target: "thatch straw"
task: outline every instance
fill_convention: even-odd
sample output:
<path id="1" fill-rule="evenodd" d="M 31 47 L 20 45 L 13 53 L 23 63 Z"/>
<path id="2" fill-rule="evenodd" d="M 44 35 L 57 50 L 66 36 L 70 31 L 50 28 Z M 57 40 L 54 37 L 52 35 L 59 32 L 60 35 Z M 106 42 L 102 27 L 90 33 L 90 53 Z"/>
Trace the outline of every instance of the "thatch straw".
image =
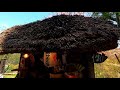
<path id="1" fill-rule="evenodd" d="M 24 25 L 13 27 L 6 30 L 0 34 L 0 47 L 1 45 L 0 51 L 1 53 L 14 52 L 33 51 L 40 49 L 38 50 L 41 51 L 63 51 L 68 50 L 77 51 L 81 53 L 84 52 L 97 52 L 112 49 L 116 48 L 117 46 L 118 33 L 120 29 L 118 28 L 110 22 L 99 19 L 95 19 L 91 17 L 86 17 L 78 15 L 73 15 L 75 16 L 69 15 L 58 15 L 50 18 L 45 19 L 41 21 L 38 21 L 34 22 Z"/>

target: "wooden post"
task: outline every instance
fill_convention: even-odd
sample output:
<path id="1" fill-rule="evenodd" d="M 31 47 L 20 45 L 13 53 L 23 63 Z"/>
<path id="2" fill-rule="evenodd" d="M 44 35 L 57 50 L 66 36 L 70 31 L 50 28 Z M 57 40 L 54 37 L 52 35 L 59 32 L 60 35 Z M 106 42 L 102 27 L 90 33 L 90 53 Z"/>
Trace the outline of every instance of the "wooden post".
<path id="1" fill-rule="evenodd" d="M 94 63 L 92 61 L 88 61 L 88 78 L 95 78 L 95 74 L 94 67 Z"/>
<path id="2" fill-rule="evenodd" d="M 115 55 L 116 57 L 119 63 L 120 63 L 120 61 L 116 53 Z"/>
<path id="3" fill-rule="evenodd" d="M 92 55 L 88 54 L 83 54 L 82 57 L 82 63 L 84 67 L 85 65 L 85 68 L 83 72 L 83 78 L 95 78 L 94 65 L 94 63 L 92 61 Z"/>
<path id="4" fill-rule="evenodd" d="M 4 59 L 0 61 L 0 74 L 3 74 L 4 72 L 5 65 L 6 59 L 5 61 Z"/>
<path id="5" fill-rule="evenodd" d="M 64 64 L 68 63 L 66 61 L 67 54 L 65 50 L 62 55 L 62 60 L 63 64 Z"/>

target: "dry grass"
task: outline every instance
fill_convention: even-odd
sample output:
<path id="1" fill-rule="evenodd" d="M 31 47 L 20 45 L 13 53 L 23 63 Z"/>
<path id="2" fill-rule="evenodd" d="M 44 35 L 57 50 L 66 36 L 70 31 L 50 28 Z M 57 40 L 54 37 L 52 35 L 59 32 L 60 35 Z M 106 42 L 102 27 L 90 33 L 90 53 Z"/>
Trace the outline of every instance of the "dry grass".
<path id="1" fill-rule="evenodd" d="M 95 64 L 95 77 L 98 78 L 120 78 L 120 63 L 116 60 L 118 59 L 111 60 L 109 59 L 108 58 L 105 62 L 97 64 Z"/>

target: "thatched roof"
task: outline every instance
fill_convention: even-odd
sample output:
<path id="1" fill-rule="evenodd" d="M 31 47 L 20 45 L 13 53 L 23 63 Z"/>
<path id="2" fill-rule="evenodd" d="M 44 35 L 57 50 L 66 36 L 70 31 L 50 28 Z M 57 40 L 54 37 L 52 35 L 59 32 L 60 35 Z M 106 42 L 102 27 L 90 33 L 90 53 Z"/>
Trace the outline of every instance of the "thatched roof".
<path id="1" fill-rule="evenodd" d="M 86 17 L 77 15 L 71 16 L 73 15 L 57 15 L 59 16 L 54 16 L 50 18 L 45 19 L 41 21 L 38 21 L 23 25 L 10 28 L 6 30 L 0 34 L 0 53 L 15 52 L 31 51 L 38 50 L 38 48 L 40 52 L 41 50 L 46 51 L 62 51 L 67 50 L 82 52 L 97 52 L 106 50 L 113 49 L 117 47 L 117 41 L 118 37 L 116 32 L 120 31 L 120 29 L 115 26 L 110 22 L 99 19 L 95 19 L 91 17 Z"/>

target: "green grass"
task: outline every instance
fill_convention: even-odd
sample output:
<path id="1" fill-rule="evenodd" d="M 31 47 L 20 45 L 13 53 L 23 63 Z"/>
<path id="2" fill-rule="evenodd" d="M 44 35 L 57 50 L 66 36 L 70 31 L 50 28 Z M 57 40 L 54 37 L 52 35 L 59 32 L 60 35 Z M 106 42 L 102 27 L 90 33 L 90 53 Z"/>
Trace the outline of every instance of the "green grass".
<path id="1" fill-rule="evenodd" d="M 3 78 L 15 78 L 16 76 L 16 74 L 13 74 L 9 75 L 3 75 Z"/>

